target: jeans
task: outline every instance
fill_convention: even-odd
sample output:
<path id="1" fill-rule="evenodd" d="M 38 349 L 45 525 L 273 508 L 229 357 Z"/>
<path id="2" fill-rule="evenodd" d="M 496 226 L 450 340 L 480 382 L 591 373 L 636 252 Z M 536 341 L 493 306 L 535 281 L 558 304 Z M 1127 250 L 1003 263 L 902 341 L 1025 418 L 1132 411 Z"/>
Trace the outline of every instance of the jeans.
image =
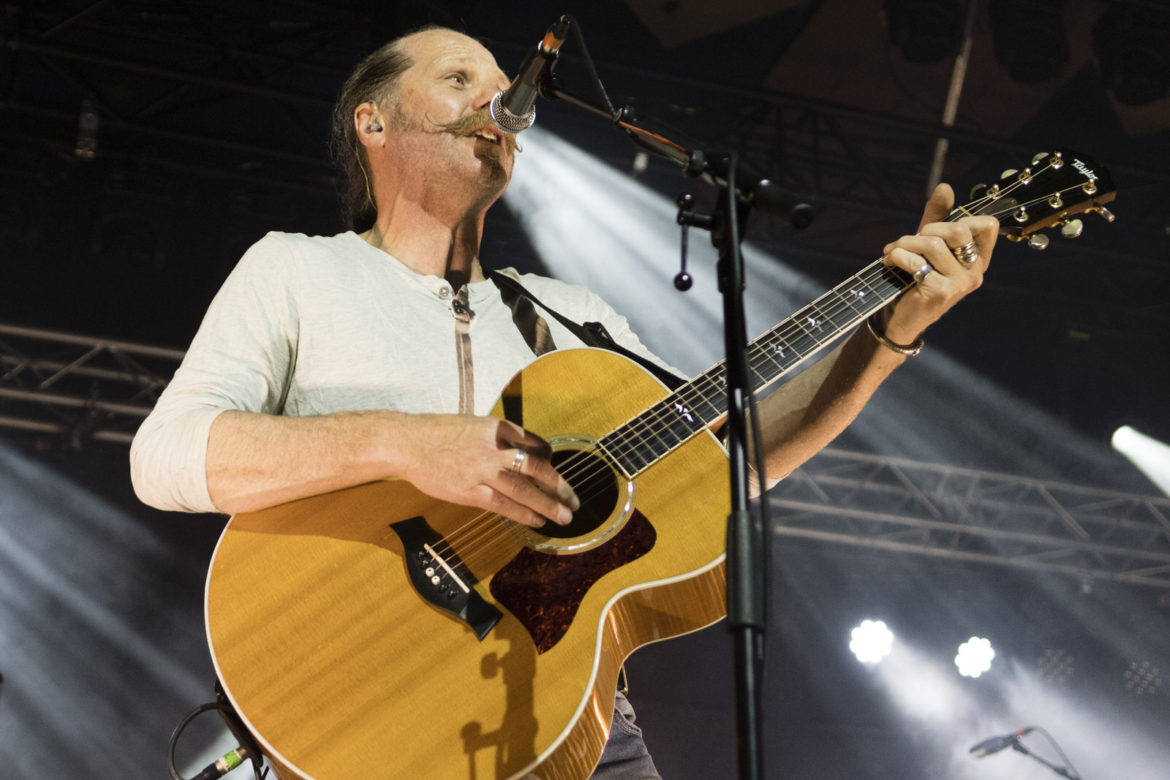
<path id="1" fill-rule="evenodd" d="M 635 713 L 625 695 L 619 691 L 616 695 L 611 732 L 598 765 L 591 776 L 592 780 L 661 780 L 642 738 L 642 731 L 635 723 Z"/>

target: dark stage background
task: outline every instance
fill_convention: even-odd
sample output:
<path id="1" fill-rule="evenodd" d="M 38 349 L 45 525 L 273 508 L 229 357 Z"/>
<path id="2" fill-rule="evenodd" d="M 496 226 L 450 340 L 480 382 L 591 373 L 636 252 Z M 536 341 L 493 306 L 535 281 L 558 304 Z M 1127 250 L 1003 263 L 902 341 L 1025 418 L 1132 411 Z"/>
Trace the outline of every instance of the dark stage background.
<path id="1" fill-rule="evenodd" d="M 941 121 L 967 3 L 864 0 L 604 0 L 572 4 L 275 0 L 257 3 L 80 1 L 0 5 L 0 325 L 182 350 L 215 291 L 244 249 L 270 229 L 329 234 L 340 229 L 325 147 L 329 107 L 351 64 L 378 44 L 420 23 L 446 23 L 482 38 L 509 72 L 560 13 L 576 15 L 613 98 L 717 148 L 735 148 L 817 208 L 814 224 L 800 233 L 773 219 L 753 218 L 748 240 L 816 288 L 832 286 L 916 224 L 938 138 L 950 141 L 942 176 L 961 192 L 1056 146 L 1083 151 L 1114 173 L 1117 222 L 1085 216 L 1085 235 L 1038 252 L 1002 241 L 983 290 L 928 333 L 928 352 L 896 377 L 836 448 L 843 452 L 932 464 L 951 474 L 1043 482 L 1055 517 L 1068 507 L 1057 486 L 1090 491 L 1075 511 L 1122 519 L 1088 529 L 1074 558 L 1002 547 L 973 549 L 924 529 L 875 536 L 859 524 L 832 540 L 776 533 L 766 681 L 769 778 L 1041 778 L 1052 772 L 1010 751 L 976 762 L 966 749 L 985 737 L 1033 724 L 1048 728 L 1086 778 L 1165 776 L 1170 666 L 1170 509 L 1156 487 L 1107 445 L 1122 422 L 1168 442 L 1166 335 L 1170 317 L 1170 97 L 1170 8 L 1159 0 L 980 0 L 974 12 L 969 63 L 953 125 Z M 169 731 L 188 710 L 211 698 L 213 678 L 202 626 L 202 581 L 223 517 L 166 515 L 137 504 L 128 485 L 126 437 L 140 417 L 94 406 L 106 387 L 94 376 L 69 386 L 74 408 L 52 402 L 39 384 L 55 370 L 29 366 L 76 359 L 64 345 L 4 332 L 0 345 L 0 775 L 18 778 L 163 777 Z M 730 652 L 722 626 L 640 650 L 629 663 L 633 699 L 664 778 L 707 778 L 735 775 Z M 539 125 L 656 195 L 711 194 L 663 160 L 635 168 L 635 150 L 622 135 L 571 106 L 540 102 Z M 912 651 L 896 671 L 863 668 L 846 649 L 850 627 L 868 617 L 885 619 Z M 484 262 L 548 270 L 517 213 L 498 205 L 489 218 Z M 975 634 L 993 639 L 998 664 L 981 680 L 959 679 L 949 663 L 958 643 Z M 688 329 L 688 303 L 667 303 L 673 256 L 659 268 L 662 289 L 641 288 L 640 318 L 662 315 Z M 815 460 L 773 498 L 783 527 L 799 523 L 784 513 L 835 461 Z M 998 531 L 1033 533 L 1010 491 L 994 507 Z M 570 40 L 558 72 L 577 91 L 588 92 L 579 48 Z M 976 518 L 951 481 L 936 485 L 956 524 Z M 648 334 L 646 341 L 683 365 L 688 339 Z M 607 297 L 627 294 L 618 268 L 593 283 Z M 183 746 L 190 762 L 216 735 L 200 727 Z M 865 504 L 858 493 L 834 496 L 844 517 Z M 1052 759 L 1051 746 L 1030 736 L 1027 743 Z M 124 403 L 149 405 L 156 388 Z"/>

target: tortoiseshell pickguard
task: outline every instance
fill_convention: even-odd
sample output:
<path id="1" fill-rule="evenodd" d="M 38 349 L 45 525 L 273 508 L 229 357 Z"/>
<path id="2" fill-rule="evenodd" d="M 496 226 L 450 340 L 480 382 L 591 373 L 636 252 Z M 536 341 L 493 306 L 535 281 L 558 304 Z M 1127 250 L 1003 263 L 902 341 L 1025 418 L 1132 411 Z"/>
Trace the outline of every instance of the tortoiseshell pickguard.
<path id="1" fill-rule="evenodd" d="M 624 527 L 609 541 L 598 547 L 575 554 L 556 555 L 525 548 L 491 579 L 490 592 L 497 602 L 507 608 L 526 627 L 540 654 L 551 649 L 568 630 L 588 589 L 604 575 L 643 556 L 653 548 L 657 538 L 656 531 L 644 515 L 635 509 Z"/>

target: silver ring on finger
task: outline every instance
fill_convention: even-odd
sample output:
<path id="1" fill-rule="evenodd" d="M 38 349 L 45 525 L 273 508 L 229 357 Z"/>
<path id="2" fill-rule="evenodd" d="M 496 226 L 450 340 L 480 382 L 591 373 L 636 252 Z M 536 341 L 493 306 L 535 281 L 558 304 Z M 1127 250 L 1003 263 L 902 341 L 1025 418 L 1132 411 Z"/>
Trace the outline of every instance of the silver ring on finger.
<path id="1" fill-rule="evenodd" d="M 512 474 L 516 475 L 520 474 L 522 468 L 528 454 L 527 451 L 521 449 L 516 452 L 510 471 Z"/>
<path id="2" fill-rule="evenodd" d="M 913 274 L 913 278 L 916 283 L 922 283 L 925 278 L 934 270 L 929 263 L 925 263 Z"/>
<path id="3" fill-rule="evenodd" d="M 974 241 L 970 241 L 959 247 L 951 249 L 951 251 L 960 263 L 967 266 L 974 264 L 978 257 L 978 250 Z"/>

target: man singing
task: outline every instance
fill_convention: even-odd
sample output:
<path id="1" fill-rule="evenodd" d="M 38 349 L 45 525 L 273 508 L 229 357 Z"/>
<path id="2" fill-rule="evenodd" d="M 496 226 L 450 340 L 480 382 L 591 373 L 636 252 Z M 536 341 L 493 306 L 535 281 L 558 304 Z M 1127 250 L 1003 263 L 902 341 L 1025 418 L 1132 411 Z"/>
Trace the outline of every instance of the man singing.
<path id="1" fill-rule="evenodd" d="M 139 498 L 154 507 L 189 512 L 243 513 L 393 477 L 447 503 L 479 508 L 526 527 L 568 523 L 581 504 L 572 487 L 553 466 L 543 440 L 516 424 L 488 415 L 508 380 L 547 349 L 584 346 L 573 332 L 485 274 L 479 254 L 486 211 L 506 190 L 514 165 L 515 139 L 495 128 L 486 110 L 493 96 L 510 85 L 491 53 L 473 39 L 448 29 L 430 28 L 401 37 L 368 56 L 348 78 L 334 110 L 334 150 L 343 173 L 345 209 L 352 231 L 326 237 L 271 232 L 249 249 L 216 296 L 175 377 L 138 433 L 131 452 L 132 476 Z M 998 231 L 993 217 L 970 217 L 943 223 L 954 198 L 944 185 L 928 201 L 919 231 L 882 248 L 883 259 L 920 279 L 868 328 L 860 328 L 827 356 L 760 402 L 763 445 L 768 475 L 784 476 L 825 446 L 852 421 L 885 377 L 912 354 L 922 331 L 981 283 Z M 538 301 L 576 323 L 597 322 L 624 348 L 661 366 L 630 330 L 625 319 L 587 290 L 505 268 L 494 273 L 520 283 Z M 594 777 L 657 778 L 624 697 L 618 693 L 613 725 Z"/>

